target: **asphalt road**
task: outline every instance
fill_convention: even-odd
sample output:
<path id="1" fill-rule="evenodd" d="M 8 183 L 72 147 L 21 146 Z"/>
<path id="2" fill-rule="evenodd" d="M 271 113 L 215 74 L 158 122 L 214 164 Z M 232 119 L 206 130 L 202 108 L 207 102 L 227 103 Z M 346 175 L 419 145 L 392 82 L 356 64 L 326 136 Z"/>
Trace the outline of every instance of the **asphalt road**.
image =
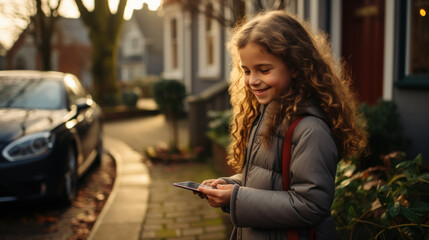
<path id="1" fill-rule="evenodd" d="M 56 205 L 55 202 L 33 202 L 0 204 L 0 240 L 70 240 L 85 239 L 94 223 L 106 200 L 111 190 L 116 172 L 113 160 L 107 155 L 103 155 L 101 166 L 95 166 L 90 169 L 79 182 L 79 192 L 72 206 L 67 207 Z"/>

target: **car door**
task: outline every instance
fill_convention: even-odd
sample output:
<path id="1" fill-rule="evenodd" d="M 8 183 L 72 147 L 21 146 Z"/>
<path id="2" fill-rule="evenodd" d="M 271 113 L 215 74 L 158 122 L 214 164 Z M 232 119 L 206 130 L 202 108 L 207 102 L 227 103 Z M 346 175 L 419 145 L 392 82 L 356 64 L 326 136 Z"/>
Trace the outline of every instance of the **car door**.
<path id="1" fill-rule="evenodd" d="M 89 95 L 80 83 L 77 78 L 73 77 L 72 79 L 68 80 L 68 90 L 69 98 L 71 103 L 77 110 L 76 120 L 77 120 L 75 127 L 80 140 L 83 157 L 83 161 L 87 160 L 90 157 L 95 157 L 96 149 L 98 142 L 101 128 L 99 118 L 99 114 L 92 101 Z"/>

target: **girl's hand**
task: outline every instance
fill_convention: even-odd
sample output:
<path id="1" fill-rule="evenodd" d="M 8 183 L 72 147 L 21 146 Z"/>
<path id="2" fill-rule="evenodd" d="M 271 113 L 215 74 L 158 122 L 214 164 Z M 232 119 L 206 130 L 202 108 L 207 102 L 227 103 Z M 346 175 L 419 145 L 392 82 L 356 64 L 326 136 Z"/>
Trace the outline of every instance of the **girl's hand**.
<path id="1" fill-rule="evenodd" d="M 207 179 L 209 180 L 205 180 L 200 184 L 203 185 L 210 186 L 214 188 L 219 184 L 226 184 L 227 182 L 225 180 L 221 179 Z M 193 191 L 193 193 L 198 195 L 201 199 L 203 199 L 207 198 L 207 196 L 201 192 Z"/>
<path id="2" fill-rule="evenodd" d="M 218 207 L 229 206 L 231 193 L 234 185 L 232 184 L 216 184 L 216 189 L 200 187 L 197 189 L 200 191 L 205 195 L 208 200 L 209 204 L 213 207 Z M 212 185 L 216 182 L 214 182 L 210 184 Z M 226 181 L 222 180 L 220 180 L 224 182 Z"/>
<path id="3" fill-rule="evenodd" d="M 208 185 L 214 187 L 215 189 L 217 185 L 220 184 L 227 184 L 227 182 L 225 180 L 221 179 L 208 179 L 210 180 L 205 180 L 200 184 L 203 185 Z"/>

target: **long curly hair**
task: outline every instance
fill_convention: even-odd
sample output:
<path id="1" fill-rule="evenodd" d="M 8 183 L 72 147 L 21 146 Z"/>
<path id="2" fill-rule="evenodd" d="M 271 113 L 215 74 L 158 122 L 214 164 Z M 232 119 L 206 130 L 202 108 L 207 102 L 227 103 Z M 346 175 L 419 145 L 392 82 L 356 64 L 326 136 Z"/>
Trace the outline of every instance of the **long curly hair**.
<path id="1" fill-rule="evenodd" d="M 277 128 L 281 124 L 285 130 L 291 121 L 302 113 L 310 99 L 323 110 L 327 117 L 328 123 L 335 137 L 337 147 L 344 160 L 359 156 L 365 148 L 367 143 L 367 134 L 364 130 L 366 123 L 363 117 L 357 110 L 357 99 L 350 89 L 350 79 L 343 66 L 336 63 L 326 38 L 323 34 L 312 34 L 306 22 L 302 22 L 283 11 L 272 11 L 266 13 L 262 13 L 243 25 L 235 28 L 231 39 L 228 43 L 228 48 L 232 56 L 233 65 L 230 77 L 229 91 L 233 108 L 233 119 L 230 126 L 232 141 L 228 149 L 228 162 L 237 172 L 241 172 L 243 165 L 245 147 L 249 136 L 251 125 L 257 114 L 260 106 L 257 100 L 249 89 L 245 86 L 238 51 L 243 48 L 249 43 L 257 44 L 274 56 L 279 57 L 294 74 L 291 84 L 281 97 L 274 103 L 278 105 L 269 118 L 264 137 L 264 144 L 269 144 Z"/>

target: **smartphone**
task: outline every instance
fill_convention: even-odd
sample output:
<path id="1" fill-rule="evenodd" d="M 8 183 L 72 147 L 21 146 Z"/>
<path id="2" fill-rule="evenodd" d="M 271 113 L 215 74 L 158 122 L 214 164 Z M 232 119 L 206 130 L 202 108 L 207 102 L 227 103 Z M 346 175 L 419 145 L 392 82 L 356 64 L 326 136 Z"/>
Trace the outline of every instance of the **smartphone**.
<path id="1" fill-rule="evenodd" d="M 214 188 L 214 187 L 206 185 L 202 185 L 198 183 L 190 181 L 187 181 L 183 182 L 179 182 L 173 183 L 174 186 L 179 187 L 190 190 L 198 192 L 201 192 L 199 191 L 198 191 L 198 187 L 201 186 L 207 188 Z"/>

